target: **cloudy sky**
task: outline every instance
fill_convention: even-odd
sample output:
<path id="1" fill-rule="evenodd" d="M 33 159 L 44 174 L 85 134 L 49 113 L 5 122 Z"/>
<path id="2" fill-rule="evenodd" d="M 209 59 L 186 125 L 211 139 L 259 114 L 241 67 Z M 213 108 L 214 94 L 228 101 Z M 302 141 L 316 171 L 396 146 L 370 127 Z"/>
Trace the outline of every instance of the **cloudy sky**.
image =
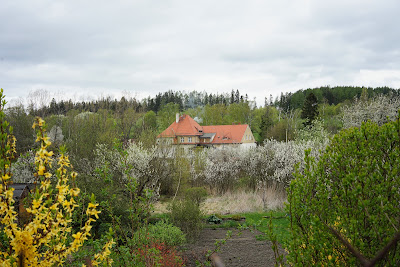
<path id="1" fill-rule="evenodd" d="M 265 96 L 314 87 L 329 85 L 390 86 L 400 88 L 400 1 L 396 0 L 323 0 L 275 0 L 253 1 L 220 0 L 184 1 L 166 0 L 154 1 L 112 0 L 13 0 L 1 2 L 0 11 L 0 87 L 4 88 L 8 100 L 25 99 L 29 93 L 39 89 L 46 89 L 55 99 L 68 98 L 79 100 L 88 100 L 107 95 L 117 97 L 128 94 L 140 99 L 168 90 L 194 90 L 223 93 L 238 89 L 261 104 Z"/>

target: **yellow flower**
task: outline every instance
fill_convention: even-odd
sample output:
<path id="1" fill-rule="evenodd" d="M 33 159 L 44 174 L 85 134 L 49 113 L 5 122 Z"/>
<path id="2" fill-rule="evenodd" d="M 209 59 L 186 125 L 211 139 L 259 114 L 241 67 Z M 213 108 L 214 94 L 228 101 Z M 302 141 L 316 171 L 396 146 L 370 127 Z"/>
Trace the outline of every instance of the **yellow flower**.
<path id="1" fill-rule="evenodd" d="M 77 197 L 79 195 L 80 191 L 80 189 L 78 188 L 72 188 L 70 189 L 70 193 L 73 197 Z"/>
<path id="2" fill-rule="evenodd" d="M 38 126 L 43 126 L 44 120 L 42 118 L 38 117 L 37 119 L 38 123 Z"/>
<path id="3" fill-rule="evenodd" d="M 91 204 L 90 202 L 88 206 L 89 210 L 91 208 L 95 208 L 100 204 L 95 204 L 91 202 Z"/>
<path id="4" fill-rule="evenodd" d="M 78 250 L 90 234 L 93 222 L 100 212 L 95 209 L 99 205 L 91 202 L 87 211 L 89 216 L 80 232 L 74 234 L 72 243 L 67 244 L 67 237 L 71 235 L 72 211 L 78 206 L 74 198 L 80 192 L 79 188 L 69 188 L 70 182 L 68 181 L 70 177 L 75 178 L 77 174 L 69 171 L 70 162 L 67 156 L 61 155 L 58 165 L 61 171 L 56 190 L 51 184 L 50 179 L 54 174 L 45 171 L 51 168 L 54 153 L 46 150 L 51 143 L 44 129 L 45 124 L 44 120 L 38 117 L 33 125 L 37 129 L 37 140 L 40 144 L 40 149 L 36 152 L 35 163 L 37 170 L 35 176 L 38 182 L 34 192 L 34 197 L 31 202 L 31 206 L 26 208 L 32 218 L 27 224 L 21 225 L 16 224 L 18 214 L 13 203 L 13 188 L 7 188 L 7 182 L 13 178 L 9 170 L 11 160 L 15 151 L 15 137 L 5 134 L 8 139 L 6 155 L 3 161 L 4 165 L 3 171 L 0 175 L 3 183 L 0 182 L 0 211 L 1 215 L 0 222 L 3 226 L 3 232 L 7 237 L 9 250 L 0 250 L 0 266 L 13 266 L 12 264 L 18 263 L 20 255 L 24 256 L 25 262 L 31 266 L 49 266 L 62 265 L 68 255 Z M 107 257 L 110 253 L 112 240 L 103 247 L 103 253 L 94 256 L 96 264 L 103 262 L 112 263 Z M 1 89 L 0 94 L 0 116 L 2 113 L 2 93 Z"/>
<path id="5" fill-rule="evenodd" d="M 2 176 L 2 180 L 5 181 L 11 178 L 7 172 L 6 174 Z"/>
<path id="6" fill-rule="evenodd" d="M 41 203 L 40 198 L 39 200 L 35 199 L 32 201 L 32 205 L 33 209 L 36 209 L 40 207 Z"/>
<path id="7" fill-rule="evenodd" d="M 38 175 L 44 175 L 45 169 L 46 169 L 45 166 L 41 165 L 39 166 Z"/>
<path id="8" fill-rule="evenodd" d="M 329 262 L 331 259 L 332 261 L 332 256 L 330 254 L 328 257 Z"/>

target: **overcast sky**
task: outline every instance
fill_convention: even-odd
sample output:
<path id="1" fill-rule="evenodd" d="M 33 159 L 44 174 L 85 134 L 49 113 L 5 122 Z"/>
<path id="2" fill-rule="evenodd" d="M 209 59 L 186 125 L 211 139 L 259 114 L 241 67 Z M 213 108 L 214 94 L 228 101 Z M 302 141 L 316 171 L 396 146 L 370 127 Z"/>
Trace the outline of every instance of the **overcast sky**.
<path id="1" fill-rule="evenodd" d="M 236 89 L 261 103 L 266 95 L 328 85 L 390 86 L 400 88 L 400 0 L 341 0 L 329 1 L 323 0 L 207 1 L 184 1 L 162 0 L 158 1 L 86 0 L 11 0 L 2 2 L 0 6 L 0 87 L 4 88 L 8 100 L 27 97 L 30 92 L 39 89 L 46 89 L 57 99 L 91 100 L 110 95 L 118 98 L 127 93 L 140 99 L 169 90 L 194 90 L 224 93 Z"/>

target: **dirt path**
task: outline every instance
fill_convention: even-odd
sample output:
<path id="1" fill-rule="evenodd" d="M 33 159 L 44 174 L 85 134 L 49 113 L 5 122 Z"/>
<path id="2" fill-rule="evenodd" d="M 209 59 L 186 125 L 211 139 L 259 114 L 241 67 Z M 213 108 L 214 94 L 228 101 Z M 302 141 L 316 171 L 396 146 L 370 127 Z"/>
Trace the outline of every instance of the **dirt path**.
<path id="1" fill-rule="evenodd" d="M 230 266 L 235 267 L 250 266 L 255 267 L 274 266 L 275 262 L 274 259 L 274 253 L 271 247 L 271 242 L 267 241 L 257 241 L 255 236 L 261 233 L 253 233 L 248 230 L 243 230 L 241 235 L 235 235 L 239 231 L 234 228 L 232 238 L 227 241 L 226 244 L 222 245 L 219 253 L 218 251 L 218 255 L 222 260 L 226 267 Z M 203 229 L 197 242 L 187 245 L 184 249 L 184 255 L 187 261 L 187 266 L 196 266 L 196 260 L 204 263 L 207 250 L 213 250 L 216 239 L 224 239 L 227 231 L 226 229 Z"/>

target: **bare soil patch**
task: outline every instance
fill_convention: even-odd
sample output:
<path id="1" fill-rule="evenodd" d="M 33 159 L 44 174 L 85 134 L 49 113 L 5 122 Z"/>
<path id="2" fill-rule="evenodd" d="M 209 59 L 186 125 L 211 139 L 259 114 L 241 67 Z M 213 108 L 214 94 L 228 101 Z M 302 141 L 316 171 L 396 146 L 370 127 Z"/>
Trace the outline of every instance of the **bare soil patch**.
<path id="1" fill-rule="evenodd" d="M 222 260 L 225 266 L 240 267 L 250 266 L 255 267 L 275 266 L 274 253 L 272 249 L 272 245 L 270 241 L 260 241 L 256 240 L 256 236 L 262 233 L 256 231 L 254 232 L 247 230 L 243 230 L 241 235 L 237 235 L 238 231 L 237 229 L 232 229 L 233 235 L 226 243 L 221 246 L 221 250 L 217 254 Z M 225 238 L 227 230 L 219 228 L 215 229 L 206 228 L 202 230 L 199 238 L 194 244 L 189 244 L 182 248 L 184 256 L 186 260 L 186 266 L 196 266 L 196 261 L 203 262 L 206 260 L 205 256 L 208 250 L 214 250 L 216 240 Z M 283 249 L 281 249 L 280 253 L 284 253 Z"/>

